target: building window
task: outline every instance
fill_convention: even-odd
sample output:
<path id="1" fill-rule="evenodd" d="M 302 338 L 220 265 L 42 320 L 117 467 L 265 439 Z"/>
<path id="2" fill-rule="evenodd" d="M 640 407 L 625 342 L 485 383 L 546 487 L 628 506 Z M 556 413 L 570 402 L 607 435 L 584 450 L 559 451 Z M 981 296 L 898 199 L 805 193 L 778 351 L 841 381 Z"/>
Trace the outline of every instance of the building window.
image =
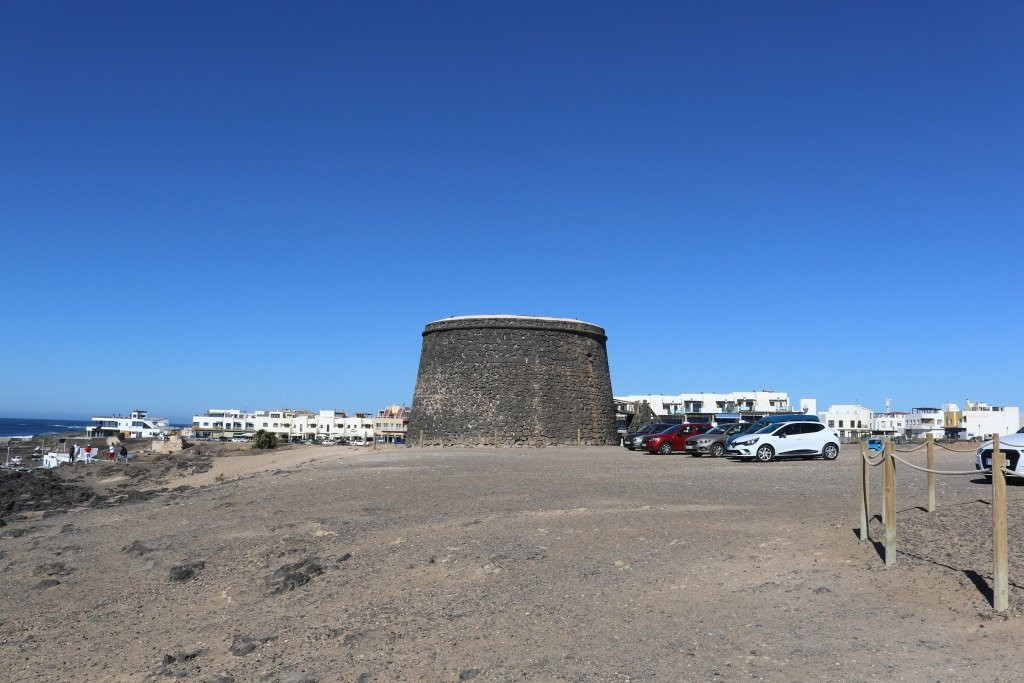
<path id="1" fill-rule="evenodd" d="M 828 421 L 828 425 L 831 429 L 832 428 L 836 425 L 834 425 L 834 420 L 830 420 Z"/>
<path id="2" fill-rule="evenodd" d="M 843 420 L 839 420 L 838 422 L 838 426 L 839 428 L 843 428 L 844 424 L 843 425 Z"/>

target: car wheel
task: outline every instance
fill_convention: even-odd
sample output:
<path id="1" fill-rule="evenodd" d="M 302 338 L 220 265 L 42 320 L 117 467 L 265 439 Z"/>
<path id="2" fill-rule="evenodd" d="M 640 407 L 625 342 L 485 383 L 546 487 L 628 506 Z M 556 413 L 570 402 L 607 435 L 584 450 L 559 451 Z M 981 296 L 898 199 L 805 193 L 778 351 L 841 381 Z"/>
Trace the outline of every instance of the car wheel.
<path id="1" fill-rule="evenodd" d="M 823 449 L 822 453 L 822 457 L 826 460 L 835 460 L 838 455 L 840 450 L 838 445 L 834 443 L 827 443 Z"/>
<path id="2" fill-rule="evenodd" d="M 724 455 L 725 449 L 723 444 L 717 442 L 712 445 L 711 450 L 711 455 L 714 457 L 720 457 Z"/>
<path id="3" fill-rule="evenodd" d="M 671 454 L 673 450 L 671 443 L 665 442 L 660 446 L 659 450 L 661 454 Z"/>
<path id="4" fill-rule="evenodd" d="M 775 456 L 775 452 L 772 446 L 765 444 L 759 447 L 756 452 L 756 458 L 762 462 L 770 462 Z"/>

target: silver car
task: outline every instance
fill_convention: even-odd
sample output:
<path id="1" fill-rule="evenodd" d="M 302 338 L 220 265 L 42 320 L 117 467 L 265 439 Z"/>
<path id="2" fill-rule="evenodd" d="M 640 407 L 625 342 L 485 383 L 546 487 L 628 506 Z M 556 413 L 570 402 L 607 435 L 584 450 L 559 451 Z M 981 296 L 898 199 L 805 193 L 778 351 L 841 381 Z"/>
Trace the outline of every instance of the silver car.
<path id="1" fill-rule="evenodd" d="M 689 439 L 685 442 L 684 452 L 694 457 L 701 457 L 706 454 L 717 458 L 725 455 L 727 447 L 726 442 L 729 436 L 740 433 L 748 427 L 750 423 L 735 423 L 733 424 L 722 424 L 704 433 Z"/>

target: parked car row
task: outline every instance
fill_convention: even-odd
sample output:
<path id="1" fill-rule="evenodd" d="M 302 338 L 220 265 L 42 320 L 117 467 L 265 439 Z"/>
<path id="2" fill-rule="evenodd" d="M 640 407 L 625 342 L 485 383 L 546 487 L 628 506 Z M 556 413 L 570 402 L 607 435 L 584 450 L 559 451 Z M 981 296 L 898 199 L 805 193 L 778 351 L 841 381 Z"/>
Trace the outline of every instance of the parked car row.
<path id="1" fill-rule="evenodd" d="M 668 454 L 684 450 L 686 442 L 692 437 L 705 432 L 711 428 L 710 423 L 682 423 L 646 437 L 646 447 L 649 452 L 654 453 Z"/>
<path id="2" fill-rule="evenodd" d="M 685 423 L 676 425 L 654 423 L 626 436 L 622 445 L 631 450 L 645 450 L 651 453 L 669 454 L 683 451 L 694 457 L 710 456 L 717 457 L 728 455 L 738 459 L 755 459 L 762 462 L 768 462 L 777 458 L 801 457 L 806 459 L 821 457 L 827 460 L 834 460 L 840 452 L 840 439 L 833 430 L 825 426 L 815 415 L 774 415 L 764 417 L 752 423 L 732 423 L 713 426 L 709 423 Z"/>

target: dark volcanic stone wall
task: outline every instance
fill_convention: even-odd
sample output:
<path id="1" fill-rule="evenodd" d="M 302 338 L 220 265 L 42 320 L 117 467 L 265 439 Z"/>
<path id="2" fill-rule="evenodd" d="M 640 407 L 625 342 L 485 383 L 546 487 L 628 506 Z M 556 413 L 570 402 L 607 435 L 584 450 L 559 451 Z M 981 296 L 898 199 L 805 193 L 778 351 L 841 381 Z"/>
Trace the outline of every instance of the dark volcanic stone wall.
<path id="1" fill-rule="evenodd" d="M 418 443 L 422 429 L 424 445 L 464 445 L 493 444 L 496 430 L 500 445 L 535 446 L 576 443 L 579 428 L 584 445 L 609 445 L 618 443 L 604 329 L 581 321 L 525 317 L 452 318 L 430 323 L 423 332 L 422 350 L 408 433 L 410 445 Z"/>

